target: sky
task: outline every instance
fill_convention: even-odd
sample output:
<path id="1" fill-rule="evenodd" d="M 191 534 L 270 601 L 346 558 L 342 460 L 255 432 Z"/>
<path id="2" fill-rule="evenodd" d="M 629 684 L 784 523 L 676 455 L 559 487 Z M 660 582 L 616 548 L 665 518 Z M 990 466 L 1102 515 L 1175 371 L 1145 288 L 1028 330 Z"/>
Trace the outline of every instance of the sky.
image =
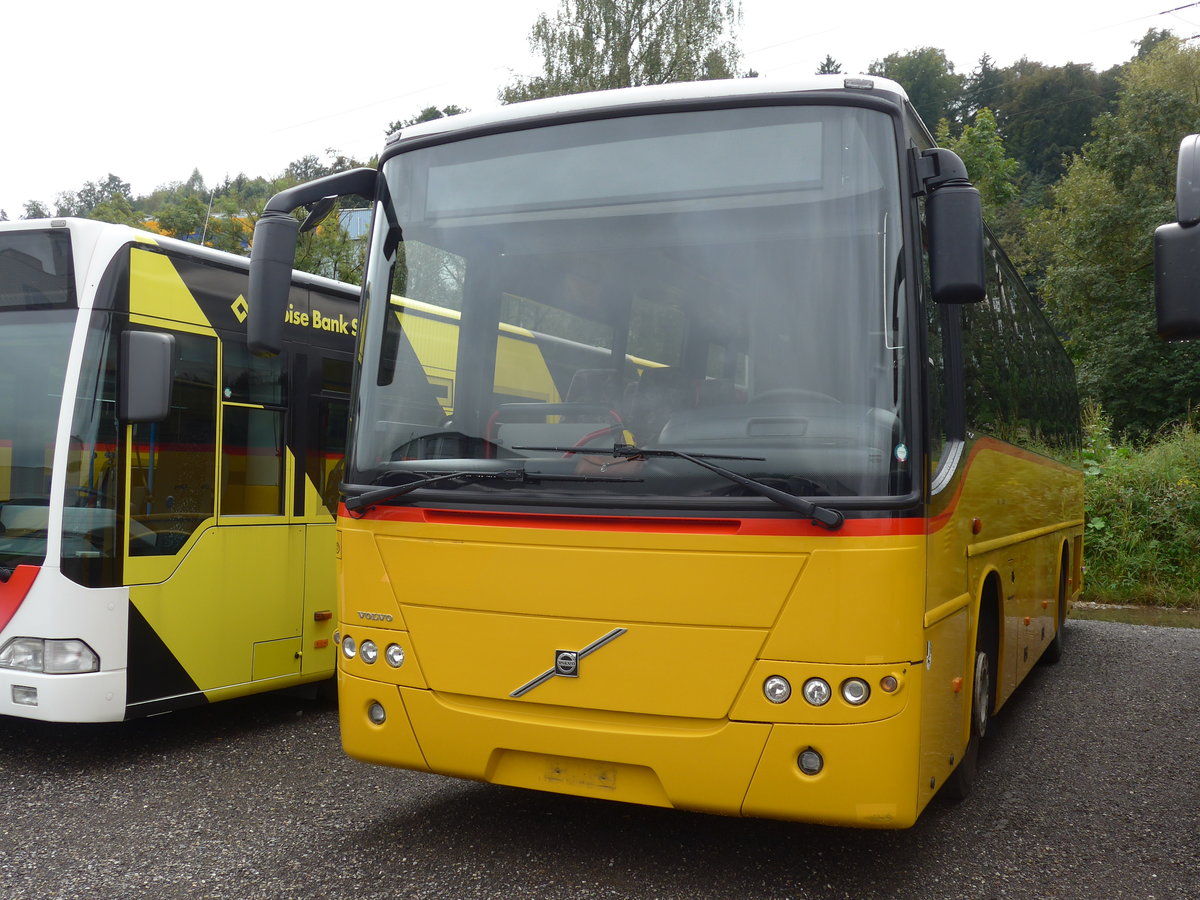
<path id="1" fill-rule="evenodd" d="M 123 0 L 9 0 L 0 16 L 0 71 L 6 86 L 0 100 L 0 208 L 16 219 L 30 199 L 52 206 L 57 195 L 114 174 L 130 184 L 135 197 L 188 178 L 197 168 L 210 188 L 237 174 L 278 176 L 290 161 L 330 150 L 365 160 L 381 150 L 388 123 L 412 117 L 431 104 L 481 110 L 497 105 L 497 92 L 517 75 L 536 75 L 539 63 L 528 47 L 528 34 L 539 12 L 556 12 L 559 0 L 358 0 L 345 6 L 324 0 L 206 0 L 193 4 Z M 742 20 L 737 37 L 744 65 L 771 79 L 805 77 L 829 54 L 848 72 L 860 72 L 885 55 L 931 46 L 943 49 L 959 73 L 971 73 L 985 52 L 1001 67 L 1024 57 L 1047 64 L 1088 63 L 1099 71 L 1131 58 L 1137 41 L 1152 27 L 1200 39 L 1200 4 L 1177 0 L 1014 0 L 923 4 L 876 0 L 819 4 L 800 0 L 742 0 Z"/>

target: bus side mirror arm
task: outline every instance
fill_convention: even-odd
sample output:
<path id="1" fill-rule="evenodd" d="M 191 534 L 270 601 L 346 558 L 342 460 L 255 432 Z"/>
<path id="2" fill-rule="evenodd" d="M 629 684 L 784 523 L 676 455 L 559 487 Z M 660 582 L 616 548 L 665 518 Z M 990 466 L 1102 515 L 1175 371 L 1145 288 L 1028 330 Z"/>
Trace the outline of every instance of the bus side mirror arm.
<path id="1" fill-rule="evenodd" d="M 376 191 L 377 171 L 369 168 L 357 168 L 337 173 L 283 190 L 270 199 L 255 226 L 252 244 L 248 291 L 247 344 L 252 353 L 263 356 L 278 355 L 282 346 L 282 329 L 291 282 L 298 233 L 302 230 L 311 230 L 331 211 L 337 198 L 356 194 L 373 202 Z M 290 214 L 301 205 L 307 207 L 310 213 L 303 226 Z"/>
<path id="2" fill-rule="evenodd" d="M 982 300 L 986 294 L 983 221 L 979 192 L 969 182 L 965 166 L 954 152 L 942 148 L 933 148 L 913 156 L 918 187 L 917 193 L 927 195 L 926 214 L 929 246 L 928 250 L 933 299 L 940 303 L 972 303 Z"/>
<path id="3" fill-rule="evenodd" d="M 1183 138 L 1179 147 L 1176 187 L 1176 222 L 1158 226 L 1154 236 L 1155 293 L 1157 318 L 1157 332 L 1163 340 L 1174 341 L 1200 337 L 1200 135 L 1192 134 Z"/>

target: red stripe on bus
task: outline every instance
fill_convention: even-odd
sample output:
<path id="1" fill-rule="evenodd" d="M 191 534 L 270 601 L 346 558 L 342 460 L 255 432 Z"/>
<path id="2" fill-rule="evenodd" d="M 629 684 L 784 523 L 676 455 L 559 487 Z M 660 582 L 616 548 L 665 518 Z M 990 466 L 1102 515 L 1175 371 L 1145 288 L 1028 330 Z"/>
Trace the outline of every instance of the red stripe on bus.
<path id="1" fill-rule="evenodd" d="M 414 523 L 641 533 L 732 534 L 768 536 L 884 536 L 924 534 L 926 520 L 918 518 L 883 518 L 847 519 L 842 527 L 834 533 L 805 519 L 742 519 L 543 514 L 433 509 L 414 507 L 376 507 L 366 516 L 349 516 L 343 504 L 340 516 L 357 520 L 365 518 L 376 521 Z"/>
<path id="2" fill-rule="evenodd" d="M 0 630 L 6 627 L 21 605 L 40 571 L 40 567 L 22 564 L 17 566 L 6 582 L 0 582 Z"/>

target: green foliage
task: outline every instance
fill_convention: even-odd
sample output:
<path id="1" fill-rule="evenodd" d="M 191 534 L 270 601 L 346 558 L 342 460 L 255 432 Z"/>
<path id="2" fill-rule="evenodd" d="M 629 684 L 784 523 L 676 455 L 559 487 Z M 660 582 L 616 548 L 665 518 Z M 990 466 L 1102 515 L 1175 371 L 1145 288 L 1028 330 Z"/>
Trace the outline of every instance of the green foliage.
<path id="1" fill-rule="evenodd" d="M 1066 162 L 1087 142 L 1094 118 L 1107 110 L 1109 105 L 1107 92 L 1112 86 L 1089 65 L 1070 63 L 1063 66 L 1048 66 L 1024 58 L 1001 72 L 1001 81 L 991 107 L 996 111 L 1010 152 L 1035 180 L 1048 183 L 1058 179 L 1064 173 Z"/>
<path id="2" fill-rule="evenodd" d="M 102 204 L 109 203 L 119 197 L 132 204 L 130 184 L 121 180 L 118 176 L 110 173 L 104 181 L 96 182 L 86 182 L 82 188 L 75 192 L 62 192 L 57 196 L 55 216 L 86 216 Z"/>
<path id="3" fill-rule="evenodd" d="M 414 125 L 468 112 L 467 109 L 452 104 L 441 108 L 430 106 L 423 108 L 417 115 L 406 120 L 398 120 L 390 123 L 386 130 L 388 135 Z"/>
<path id="4" fill-rule="evenodd" d="M 87 218 L 113 223 L 129 225 L 136 227 L 141 224 L 142 216 L 135 211 L 129 198 L 120 194 L 116 194 L 98 203 L 86 214 Z"/>
<path id="5" fill-rule="evenodd" d="M 930 46 L 905 53 L 893 53 L 881 60 L 873 61 L 867 73 L 895 80 L 904 88 L 917 112 L 927 124 L 937 123 L 944 119 L 950 122 L 957 122 L 964 86 L 964 77 L 955 73 L 953 64 L 947 58 L 944 51 Z"/>
<path id="6" fill-rule="evenodd" d="M 673 82 L 736 77 L 741 56 L 731 37 L 740 20 L 740 4 L 730 0 L 563 0 L 554 18 L 540 13 L 530 35 L 530 46 L 542 59 L 542 74 L 528 78 L 518 78 L 500 91 L 500 99 L 505 103 L 590 91 Z"/>
<path id="7" fill-rule="evenodd" d="M 1084 449 L 1085 492 L 1087 519 L 1085 530 L 1085 599 L 1108 603 L 1129 603 L 1179 607 L 1200 607 L 1200 460 L 1200 433 L 1191 424 L 1182 425 L 1143 451 L 1113 444 L 1110 421 L 1093 404 L 1084 415 L 1090 441 Z"/>
<path id="8" fill-rule="evenodd" d="M 937 133 L 938 144 L 954 151 L 963 161 L 973 184 L 980 191 L 986 218 L 990 220 L 1004 207 L 1016 199 L 1018 195 L 1017 177 L 1020 165 L 1008 156 L 993 113 L 985 106 L 975 113 L 974 124 L 965 126 L 958 138 L 951 138 L 946 120 L 939 122 Z"/>
<path id="9" fill-rule="evenodd" d="M 825 58 L 816 70 L 815 74 L 840 74 L 842 71 L 840 62 L 833 59 L 831 55 L 827 54 Z"/>
<path id="10" fill-rule="evenodd" d="M 1155 337 L 1152 234 L 1157 225 L 1172 219 L 1175 157 L 1180 136 L 1200 129 L 1200 52 L 1171 39 L 1160 43 L 1143 59 L 1131 61 L 1124 73 L 1116 111 L 1097 120 L 1095 137 L 1075 158 L 1054 192 L 1054 206 L 1037 221 L 1031 236 L 1047 263 L 1043 294 L 1076 362 L 1082 396 L 1100 402 L 1112 417 L 1117 433 L 1142 441 L 1166 422 L 1180 420 L 1200 395 L 1200 345 L 1164 344 Z"/>
<path id="11" fill-rule="evenodd" d="M 49 218 L 52 214 L 51 210 L 44 204 L 38 201 L 31 200 L 24 203 L 24 209 L 22 218 L 27 219 Z"/>

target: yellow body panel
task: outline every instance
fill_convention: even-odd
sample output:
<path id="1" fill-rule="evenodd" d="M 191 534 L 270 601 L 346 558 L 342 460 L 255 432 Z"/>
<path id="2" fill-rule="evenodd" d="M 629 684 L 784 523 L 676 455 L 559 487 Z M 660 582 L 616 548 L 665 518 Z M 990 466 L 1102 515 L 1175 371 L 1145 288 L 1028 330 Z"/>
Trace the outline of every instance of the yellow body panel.
<path id="1" fill-rule="evenodd" d="M 512 786 L 735 815 L 767 816 L 863 827 L 910 826 L 957 766 L 967 745 L 975 632 L 986 585 L 1003 575 L 1000 703 L 1055 636 L 1059 565 L 1064 546 L 1070 554 L 1068 601 L 1078 595 L 1081 488 L 1079 473 L 994 442 L 982 441 L 925 518 L 840 533 L 787 536 L 680 527 L 588 530 L 580 518 L 567 527 L 527 527 L 526 520 L 421 515 L 339 520 L 339 627 L 356 640 L 402 646 L 406 662 L 399 668 L 339 656 L 343 745 L 356 758 Z M 802 685 L 817 676 L 834 690 L 829 703 L 817 708 L 802 699 Z M 775 674 L 789 679 L 793 696 L 779 705 L 764 697 L 763 682 Z M 840 685 L 861 677 L 872 689 L 867 703 L 854 707 L 840 696 Z M 819 751 L 826 764 L 818 775 L 804 775 L 796 760 L 807 748 Z M 563 650 L 579 653 L 570 674 L 555 668 Z M 384 725 L 371 724 L 366 711 L 377 702 L 387 713 Z"/>
<path id="2" fill-rule="evenodd" d="M 301 661 L 294 646 L 286 670 L 278 665 L 278 654 L 265 647 L 260 654 L 255 647 L 263 643 L 302 637 L 301 605 L 303 569 L 291 563 L 303 558 L 304 526 L 270 525 L 208 527 L 181 556 L 173 559 L 178 568 L 162 583 L 130 586 L 131 600 L 201 690 L 247 684 L 255 680 L 254 670 L 260 655 L 273 668 L 269 677 L 301 674 Z"/>

